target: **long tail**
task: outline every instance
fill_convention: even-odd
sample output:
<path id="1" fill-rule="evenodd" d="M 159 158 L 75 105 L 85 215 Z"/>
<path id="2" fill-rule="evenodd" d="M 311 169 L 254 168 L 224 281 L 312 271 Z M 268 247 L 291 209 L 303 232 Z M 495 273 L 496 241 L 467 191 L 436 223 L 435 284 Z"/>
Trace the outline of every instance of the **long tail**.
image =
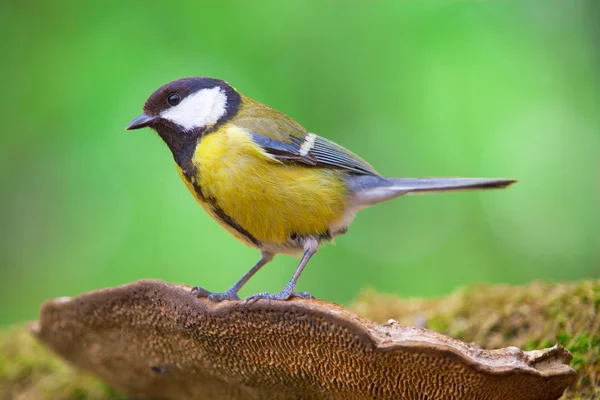
<path id="1" fill-rule="evenodd" d="M 358 206 L 363 207 L 379 203 L 405 194 L 418 193 L 427 193 L 474 190 L 505 188 L 517 180 L 507 179 L 465 178 L 387 178 L 369 175 L 355 175 L 347 178 L 347 182 L 353 193 L 353 202 Z"/>

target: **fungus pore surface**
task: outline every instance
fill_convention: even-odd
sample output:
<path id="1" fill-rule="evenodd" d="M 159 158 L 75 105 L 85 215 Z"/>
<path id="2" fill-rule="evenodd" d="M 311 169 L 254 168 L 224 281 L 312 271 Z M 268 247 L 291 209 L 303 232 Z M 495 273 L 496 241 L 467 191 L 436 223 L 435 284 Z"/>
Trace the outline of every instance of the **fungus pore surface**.
<path id="1" fill-rule="evenodd" d="M 333 304 L 315 300 L 302 299 L 280 302 L 259 301 L 251 304 L 234 301 L 216 303 L 190 296 L 190 287 L 146 280 L 114 288 L 98 290 L 75 297 L 48 301 L 42 307 L 40 321 L 31 325 L 31 329 L 43 343 L 74 364 L 97 375 L 112 387 L 141 399 L 331 399 L 470 399 L 543 400 L 558 399 L 575 378 L 575 371 L 569 367 L 571 354 L 559 345 L 547 349 L 524 352 L 515 347 L 496 350 L 485 350 L 430 330 L 400 325 L 394 322 L 382 325 L 371 322 Z"/>

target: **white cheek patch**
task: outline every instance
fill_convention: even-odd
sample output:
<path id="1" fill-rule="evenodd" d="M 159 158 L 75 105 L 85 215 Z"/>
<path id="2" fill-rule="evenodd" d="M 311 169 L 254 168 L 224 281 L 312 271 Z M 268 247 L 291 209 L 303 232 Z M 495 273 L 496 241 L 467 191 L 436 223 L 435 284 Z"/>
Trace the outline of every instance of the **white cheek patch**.
<path id="1" fill-rule="evenodd" d="M 187 131 L 213 124 L 226 113 L 226 109 L 227 97 L 220 87 L 215 87 L 210 89 L 202 89 L 185 97 L 178 105 L 165 110 L 160 114 L 161 118 L 168 120 L 178 125 Z"/>

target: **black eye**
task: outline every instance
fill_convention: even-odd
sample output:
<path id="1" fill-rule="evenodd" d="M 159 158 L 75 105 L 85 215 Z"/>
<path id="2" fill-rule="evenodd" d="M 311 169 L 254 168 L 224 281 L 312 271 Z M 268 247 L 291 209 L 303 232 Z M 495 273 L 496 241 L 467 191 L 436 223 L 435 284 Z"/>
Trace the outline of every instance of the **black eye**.
<path id="1" fill-rule="evenodd" d="M 170 106 L 174 106 L 178 105 L 181 101 L 181 97 L 177 94 L 172 94 L 168 96 L 167 101 Z"/>

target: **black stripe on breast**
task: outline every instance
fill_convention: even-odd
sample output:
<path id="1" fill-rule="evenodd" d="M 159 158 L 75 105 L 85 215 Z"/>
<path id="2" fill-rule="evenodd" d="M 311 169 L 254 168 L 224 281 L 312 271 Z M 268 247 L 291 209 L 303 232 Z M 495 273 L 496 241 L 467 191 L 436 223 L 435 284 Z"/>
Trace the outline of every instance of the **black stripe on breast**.
<path id="1" fill-rule="evenodd" d="M 184 176 L 192 185 L 196 193 L 201 200 L 210 204 L 215 215 L 219 220 L 233 229 L 257 247 L 261 247 L 261 242 L 257 239 L 222 210 L 217 204 L 217 198 L 206 196 L 201 186 L 197 183 L 199 178 L 197 169 L 190 164 L 190 165 L 187 169 L 183 169 Z"/>
<path id="2" fill-rule="evenodd" d="M 208 199 L 212 206 L 213 210 L 215 214 L 221 221 L 229 226 L 247 239 L 251 242 L 257 247 L 261 247 L 261 242 L 257 239 L 245 229 L 236 222 L 219 207 L 216 204 L 216 199 Z"/>

